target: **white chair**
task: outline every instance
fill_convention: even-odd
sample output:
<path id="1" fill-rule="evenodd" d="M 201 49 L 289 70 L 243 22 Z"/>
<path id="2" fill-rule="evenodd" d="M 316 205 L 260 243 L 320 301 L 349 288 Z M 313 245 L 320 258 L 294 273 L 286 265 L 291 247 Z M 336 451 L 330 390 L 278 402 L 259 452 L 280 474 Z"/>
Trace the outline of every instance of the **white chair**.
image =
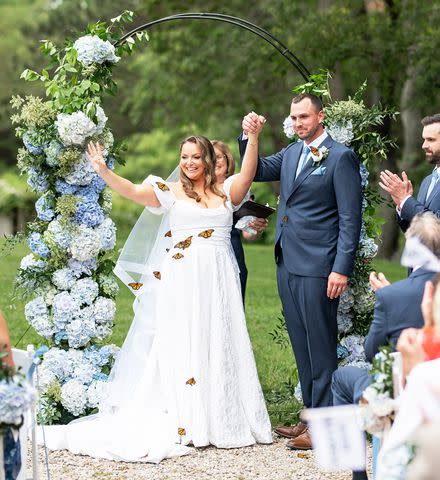
<path id="1" fill-rule="evenodd" d="M 35 405 L 33 405 L 30 410 L 25 415 L 23 425 L 19 431 L 19 435 L 21 447 L 21 451 L 22 467 L 16 480 L 38 480 L 37 459 L 37 447 L 35 435 L 35 423 L 36 418 L 35 411 Z M 26 374 L 33 363 L 34 349 L 33 345 L 28 345 L 27 351 L 13 348 L 12 351 L 13 359 L 17 369 L 20 369 L 21 373 Z M 28 432 L 31 428 L 32 450 L 32 477 L 29 479 L 26 474 L 27 449 L 28 443 Z M 34 375 L 30 380 L 33 386 L 35 387 Z"/>

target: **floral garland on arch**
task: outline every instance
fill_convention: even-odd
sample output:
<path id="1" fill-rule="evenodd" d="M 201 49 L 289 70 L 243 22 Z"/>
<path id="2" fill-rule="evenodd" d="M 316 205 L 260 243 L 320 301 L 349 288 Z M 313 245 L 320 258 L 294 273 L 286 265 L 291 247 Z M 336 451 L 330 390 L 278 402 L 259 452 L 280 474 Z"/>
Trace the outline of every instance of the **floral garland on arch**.
<path id="1" fill-rule="evenodd" d="M 378 250 L 377 240 L 380 235 L 382 220 L 375 215 L 376 209 L 381 202 L 380 194 L 370 186 L 368 180 L 370 166 L 381 158 L 385 159 L 388 148 L 394 145 L 392 141 L 382 136 L 377 130 L 387 116 L 395 119 L 397 114 L 394 110 L 377 105 L 368 108 L 364 103 L 363 96 L 368 83 L 364 82 L 355 94 L 346 100 L 332 101 L 329 86 L 330 73 L 324 72 L 310 77 L 310 81 L 293 89 L 294 94 L 313 93 L 323 98 L 325 105 L 325 118 L 324 123 L 326 130 L 335 141 L 342 143 L 355 151 L 360 161 L 360 171 L 363 195 L 362 208 L 362 226 L 353 274 L 349 281 L 348 287 L 341 296 L 337 316 L 339 342 L 337 352 L 340 366 L 351 365 L 370 368 L 370 364 L 366 362 L 363 344 L 373 316 L 375 297 L 369 284 L 369 275 L 372 269 L 372 261 Z M 283 129 L 286 136 L 292 140 L 296 140 L 290 115 L 284 120 Z M 301 392 L 299 382 L 294 392 L 297 400 L 302 402 Z M 271 335 L 279 338 L 279 331 Z"/>
<path id="2" fill-rule="evenodd" d="M 65 423 L 75 417 L 92 413 L 98 406 L 118 349 L 103 343 L 111 334 L 116 311 L 115 299 L 119 287 L 112 273 L 114 264 L 112 257 L 116 241 L 116 226 L 109 216 L 112 206 L 112 196 L 104 181 L 94 172 L 84 152 L 89 140 L 103 144 L 107 166 L 112 170 L 116 161 L 123 163 L 120 157 L 122 146 L 116 143 L 107 123 L 107 117 L 101 105 L 104 97 L 117 91 L 112 76 L 112 69 L 122 56 L 131 54 L 137 44 L 149 39 L 145 33 L 139 33 L 117 46 L 113 46 L 123 35 L 123 25 L 132 21 L 134 13 L 127 11 L 108 22 L 98 22 L 89 26 L 85 35 L 59 49 L 50 41 L 42 41 L 41 51 L 49 58 L 49 66 L 40 73 L 27 69 L 20 76 L 28 81 L 42 81 L 47 98 L 14 96 L 11 103 L 16 112 L 11 118 L 24 147 L 19 149 L 17 159 L 20 172 L 27 175 L 29 188 L 41 195 L 35 204 L 37 219 L 27 226 L 28 242 L 31 253 L 22 259 L 15 282 L 29 301 L 25 307 L 25 318 L 50 347 L 43 357 L 39 370 L 39 381 L 43 420 L 47 424 L 55 422 Z"/>

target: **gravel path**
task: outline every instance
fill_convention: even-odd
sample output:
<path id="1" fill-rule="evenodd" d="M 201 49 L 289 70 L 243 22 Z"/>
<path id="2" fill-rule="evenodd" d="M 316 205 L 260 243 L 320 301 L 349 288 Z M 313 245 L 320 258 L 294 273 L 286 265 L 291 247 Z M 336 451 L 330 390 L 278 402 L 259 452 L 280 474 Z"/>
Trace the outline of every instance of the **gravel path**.
<path id="1" fill-rule="evenodd" d="M 49 460 L 51 480 L 188 480 L 252 480 L 256 479 L 267 480 L 294 480 L 298 479 L 309 480 L 351 480 L 351 472 L 346 471 L 334 472 L 323 472 L 319 470 L 314 461 L 312 452 L 296 452 L 285 450 L 286 439 L 275 438 L 273 445 L 260 445 L 244 448 L 227 450 L 210 447 L 195 450 L 194 454 L 183 457 L 165 460 L 159 465 L 132 463 L 115 462 L 73 455 L 65 451 L 49 452 Z M 43 469 L 44 463 L 43 448 L 39 447 L 39 462 L 40 480 L 47 480 Z M 27 467 L 30 468 L 30 460 Z"/>

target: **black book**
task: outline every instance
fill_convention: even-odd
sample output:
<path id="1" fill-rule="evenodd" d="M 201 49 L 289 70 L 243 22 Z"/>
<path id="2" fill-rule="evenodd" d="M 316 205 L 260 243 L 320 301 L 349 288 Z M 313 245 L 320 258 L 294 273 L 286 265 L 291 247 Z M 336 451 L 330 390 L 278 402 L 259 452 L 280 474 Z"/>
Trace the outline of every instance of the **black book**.
<path id="1" fill-rule="evenodd" d="M 241 208 L 234 213 L 234 224 L 241 218 L 245 216 L 253 216 L 259 218 L 267 218 L 276 211 L 276 209 L 256 202 L 252 200 L 248 200 L 240 207 Z"/>

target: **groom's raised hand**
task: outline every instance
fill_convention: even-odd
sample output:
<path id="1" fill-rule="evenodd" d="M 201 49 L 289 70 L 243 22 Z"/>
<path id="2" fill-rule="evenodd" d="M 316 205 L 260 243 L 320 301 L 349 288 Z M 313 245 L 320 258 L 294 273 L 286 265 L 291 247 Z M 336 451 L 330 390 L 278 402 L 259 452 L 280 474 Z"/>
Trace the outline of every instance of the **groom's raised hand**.
<path id="1" fill-rule="evenodd" d="M 242 125 L 243 132 L 247 135 L 252 134 L 256 134 L 260 133 L 263 127 L 266 120 L 264 117 L 254 112 L 251 112 L 243 118 Z"/>

